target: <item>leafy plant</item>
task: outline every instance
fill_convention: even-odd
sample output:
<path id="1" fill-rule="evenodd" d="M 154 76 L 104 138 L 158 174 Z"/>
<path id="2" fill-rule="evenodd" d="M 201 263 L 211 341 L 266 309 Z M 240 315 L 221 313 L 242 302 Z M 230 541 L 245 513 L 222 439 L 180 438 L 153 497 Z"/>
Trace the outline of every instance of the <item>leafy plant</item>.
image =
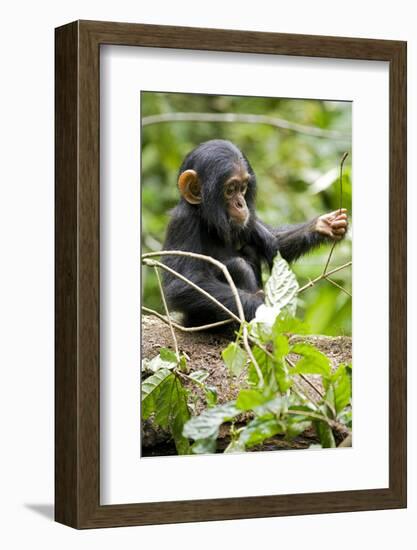
<path id="1" fill-rule="evenodd" d="M 159 355 L 150 360 L 143 359 L 142 372 L 152 373 L 141 382 L 141 417 L 143 422 L 151 417 L 153 424 L 171 432 L 178 454 L 191 454 L 189 441 L 183 433 L 184 425 L 190 418 L 190 393 L 184 384 L 186 379 L 203 389 L 208 407 L 217 405 L 217 394 L 216 389 L 205 384 L 205 380 L 210 376 L 208 372 L 201 370 L 188 373 L 186 355 L 177 356 L 173 351 L 167 348 L 161 348 Z"/>
<path id="2" fill-rule="evenodd" d="M 287 331 L 295 327 L 301 332 L 305 327 L 299 320 L 286 316 L 279 316 L 269 332 L 257 330 L 253 350 L 253 354 L 262 372 L 263 380 L 261 384 L 253 363 L 238 342 L 231 343 L 223 354 L 226 364 L 232 374 L 236 374 L 236 358 L 238 358 L 239 372 L 243 364 L 248 364 L 246 382 L 249 387 L 240 390 L 235 400 L 210 408 L 198 416 L 191 418 L 185 423 L 183 435 L 195 441 L 190 450 L 195 454 L 215 452 L 220 425 L 226 422 L 236 422 L 243 413 L 250 414 L 250 420 L 240 428 L 231 430 L 232 439 L 225 452 L 240 452 L 259 444 L 276 435 L 281 435 L 290 441 L 309 428 L 314 427 L 322 447 L 336 447 L 333 430 L 347 434 L 350 428 L 351 368 L 341 364 L 333 374 L 329 358 L 309 342 L 291 344 Z M 300 376 L 317 374 L 321 379 L 325 393 L 316 401 L 311 400 L 300 391 L 298 381 Z M 293 355 L 299 358 L 293 362 Z"/>
<path id="3" fill-rule="evenodd" d="M 166 361 L 161 354 L 153 360 L 154 374 L 144 380 L 142 384 L 142 420 L 146 420 L 153 414 L 153 422 L 161 427 L 170 431 L 173 437 L 178 454 L 189 454 L 189 441 L 182 435 L 184 424 L 190 417 L 187 401 L 187 393 L 179 378 L 176 363 L 170 362 L 172 367 L 167 369 L 165 365 Z"/>

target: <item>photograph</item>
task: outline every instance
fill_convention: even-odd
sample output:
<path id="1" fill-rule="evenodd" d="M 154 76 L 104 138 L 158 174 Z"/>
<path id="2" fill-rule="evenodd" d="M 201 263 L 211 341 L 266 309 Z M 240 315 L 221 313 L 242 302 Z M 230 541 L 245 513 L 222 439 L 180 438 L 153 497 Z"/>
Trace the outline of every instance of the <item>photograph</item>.
<path id="1" fill-rule="evenodd" d="M 140 91 L 141 139 L 140 159 L 141 181 L 139 214 L 141 222 L 141 370 L 140 403 L 141 458 L 164 456 L 345 448 L 352 446 L 352 187 L 352 101 L 222 95 L 152 91 Z"/>

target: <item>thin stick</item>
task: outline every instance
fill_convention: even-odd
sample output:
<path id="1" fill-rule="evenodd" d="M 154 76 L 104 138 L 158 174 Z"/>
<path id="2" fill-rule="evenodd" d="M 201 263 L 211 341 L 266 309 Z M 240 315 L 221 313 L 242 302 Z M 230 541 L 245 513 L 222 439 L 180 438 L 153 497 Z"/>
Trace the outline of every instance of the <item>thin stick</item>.
<path id="1" fill-rule="evenodd" d="M 174 342 L 175 352 L 177 358 L 178 364 L 180 360 L 180 357 L 178 345 L 174 329 L 173 328 L 168 308 L 166 301 L 165 294 L 162 285 L 157 267 L 155 265 L 154 269 L 158 283 L 163 303 L 164 307 L 167 317 L 172 336 Z"/>
<path id="2" fill-rule="evenodd" d="M 340 190 L 340 204 L 339 208 L 340 214 L 342 209 L 343 189 L 342 185 L 343 167 L 344 163 L 350 153 L 347 152 L 346 151 L 342 157 L 340 164 L 340 174 L 339 178 Z"/>
<path id="3" fill-rule="evenodd" d="M 208 293 L 196 285 L 191 281 L 170 268 L 168 270 L 173 274 L 179 278 L 181 278 L 189 284 L 205 294 L 207 296 L 211 296 L 211 299 L 214 300 L 233 317 L 240 322 L 244 322 L 245 321 L 243 309 L 239 295 L 239 294 L 232 278 L 226 266 L 221 262 L 211 257 L 196 253 L 181 251 L 161 251 L 157 252 L 152 252 L 142 255 L 142 259 L 152 258 L 158 256 L 164 256 L 175 255 L 189 257 L 209 262 L 218 267 L 223 273 L 232 291 L 237 307 L 239 318 Z M 166 268 L 165 264 L 161 264 L 158 266 Z"/>
<path id="4" fill-rule="evenodd" d="M 348 296 L 352 297 L 352 295 L 348 290 L 343 287 L 326 275 L 325 279 L 336 287 L 340 289 L 341 291 L 345 292 Z"/>
<path id="5" fill-rule="evenodd" d="M 181 280 L 188 284 L 193 288 L 205 296 L 212 301 L 227 313 L 231 317 L 236 321 L 240 323 L 240 318 L 215 298 L 207 292 L 187 278 L 183 276 L 174 270 L 164 264 L 155 260 L 149 260 L 145 258 L 143 261 L 144 264 L 152 267 L 156 266 L 167 271 Z"/>
<path id="6" fill-rule="evenodd" d="M 340 162 L 340 166 L 339 183 L 340 187 L 339 208 L 339 213 L 340 215 L 342 209 L 343 203 L 343 187 L 342 183 L 343 169 L 343 165 L 345 161 L 348 156 L 348 152 L 345 152 L 342 157 L 341 161 Z M 331 249 L 324 269 L 323 274 L 326 274 L 327 272 L 328 267 L 330 263 L 333 252 L 336 245 L 336 240 L 333 244 Z"/>
<path id="7" fill-rule="evenodd" d="M 337 267 L 330 271 L 326 273 L 323 273 L 302 287 L 298 290 L 298 293 L 300 293 L 315 285 L 315 284 L 321 280 L 326 279 L 328 276 L 333 274 L 343 269 L 352 265 L 352 261 L 349 261 L 341 266 Z"/>
<path id="8" fill-rule="evenodd" d="M 199 326 L 195 327 L 185 327 L 173 321 L 171 317 L 171 323 L 173 327 L 180 331 L 187 333 L 196 332 L 205 330 L 232 323 L 232 319 L 228 319 L 214 323 Z M 165 316 L 154 310 L 145 306 L 142 306 L 142 310 L 147 313 L 151 315 L 155 316 L 165 323 L 169 324 L 168 320 Z"/>
<path id="9" fill-rule="evenodd" d="M 178 278 L 186 282 L 215 303 L 243 326 L 243 331 L 242 335 L 243 343 L 247 353 L 255 368 L 259 381 L 259 387 L 264 386 L 264 381 L 262 372 L 251 350 L 248 339 L 248 330 L 244 315 L 243 308 L 238 291 L 230 274 L 226 266 L 222 263 L 211 257 L 195 253 L 180 251 L 162 251 L 149 253 L 142 255 L 142 261 L 147 265 L 156 265 L 168 271 Z M 215 298 L 191 281 L 159 261 L 147 259 L 157 256 L 161 256 L 176 255 L 196 258 L 216 265 L 223 273 L 231 289 L 235 299 L 239 317 L 238 317 Z"/>
<path id="10" fill-rule="evenodd" d="M 333 243 L 327 259 L 324 270 L 323 271 L 323 275 L 326 275 L 328 267 L 330 263 L 334 249 L 336 245 L 336 241 L 334 242 Z"/>

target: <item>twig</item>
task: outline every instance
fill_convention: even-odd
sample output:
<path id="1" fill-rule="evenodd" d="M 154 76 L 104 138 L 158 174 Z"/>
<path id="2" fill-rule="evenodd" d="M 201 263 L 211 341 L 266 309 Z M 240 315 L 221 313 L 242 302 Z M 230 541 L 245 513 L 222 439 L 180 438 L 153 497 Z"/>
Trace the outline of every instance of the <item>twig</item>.
<path id="1" fill-rule="evenodd" d="M 326 275 L 328 267 L 330 263 L 334 249 L 336 245 L 336 241 L 334 242 L 333 243 L 327 259 L 323 272 L 323 275 Z"/>
<path id="2" fill-rule="evenodd" d="M 155 265 L 154 269 L 159 287 L 168 322 L 171 332 L 174 344 L 176 357 L 179 364 L 180 357 L 178 345 L 175 333 L 172 324 L 171 319 L 166 301 L 165 294 L 162 285 L 157 267 Z"/>
<path id="3" fill-rule="evenodd" d="M 338 288 L 342 291 L 346 293 L 348 296 L 352 297 L 352 295 L 348 290 L 343 287 L 326 275 L 325 279 L 332 284 Z"/>
<path id="4" fill-rule="evenodd" d="M 144 264 L 152 267 L 156 266 L 167 271 L 181 280 L 185 282 L 212 301 L 227 313 L 231 317 L 236 321 L 240 323 L 240 318 L 237 316 L 225 306 L 210 294 L 194 283 L 189 279 L 183 276 L 174 270 L 162 263 L 156 260 L 149 260 L 144 257 L 143 262 Z"/>
<path id="5" fill-rule="evenodd" d="M 149 116 L 142 118 L 142 127 L 154 124 L 169 122 L 214 122 L 239 123 L 262 124 L 312 136 L 322 138 L 344 140 L 350 140 L 350 135 L 344 134 L 337 131 L 327 130 L 295 123 L 284 119 L 262 115 L 238 113 L 198 113 L 184 112 L 182 113 L 166 113 Z"/>
<path id="6" fill-rule="evenodd" d="M 333 274 L 343 269 L 352 265 L 352 261 L 350 261 L 340 266 L 339 266 L 328 272 L 327 273 L 323 273 L 305 285 L 303 287 L 299 288 L 298 293 L 300 293 L 315 285 L 315 284 L 321 280 L 326 279 L 328 276 Z"/>
<path id="7" fill-rule="evenodd" d="M 189 284 L 207 297 L 214 301 L 232 317 L 239 322 L 243 322 L 245 321 L 243 309 L 237 289 L 231 276 L 226 266 L 221 262 L 209 256 L 185 251 L 168 251 L 162 251 L 146 253 L 141 256 L 143 260 L 154 257 L 174 255 L 181 256 L 190 257 L 211 263 L 219 268 L 223 273 L 232 291 L 236 304 L 238 312 L 238 317 L 215 298 L 201 288 L 190 280 L 186 278 L 164 264 L 158 262 L 159 266 Z"/>
<path id="8" fill-rule="evenodd" d="M 343 210 L 342 209 L 343 191 L 342 183 L 343 169 L 343 167 L 344 163 L 348 156 L 348 152 L 345 152 L 342 157 L 340 164 L 340 174 L 339 178 L 340 190 L 340 202 L 339 211 Z"/>
<path id="9" fill-rule="evenodd" d="M 342 157 L 340 164 L 339 185 L 340 185 L 339 208 L 339 213 L 340 215 L 342 209 L 343 203 L 343 186 L 342 182 L 343 170 L 343 165 L 345 161 L 348 156 L 348 152 L 345 152 Z M 328 267 L 330 263 L 333 252 L 336 245 L 336 241 L 335 241 L 332 246 L 330 251 L 328 257 L 323 273 L 324 274 L 328 273 L 327 272 Z"/>
<path id="10" fill-rule="evenodd" d="M 177 330 L 188 333 L 201 331 L 232 323 L 232 319 L 228 319 L 214 323 L 209 324 L 195 327 L 185 327 L 175 322 L 171 318 L 171 323 Z M 142 305 L 142 310 L 147 313 L 151 315 L 155 316 L 165 323 L 169 324 L 167 317 L 152 309 Z"/>
<path id="11" fill-rule="evenodd" d="M 172 274 L 190 285 L 215 303 L 229 314 L 233 318 L 239 322 L 243 327 L 242 337 L 244 346 L 249 357 L 253 364 L 258 376 L 260 388 L 264 385 L 264 381 L 262 372 L 251 350 L 248 339 L 248 330 L 240 297 L 234 282 L 226 266 L 214 258 L 200 254 L 182 251 L 161 251 L 144 254 L 141 260 L 147 265 L 156 265 L 168 271 Z M 217 266 L 223 273 L 230 287 L 235 300 L 239 318 L 215 298 L 201 288 L 190 280 L 164 264 L 155 260 L 148 260 L 156 256 L 167 256 L 170 255 L 176 255 L 180 256 L 191 257 L 205 261 Z"/>

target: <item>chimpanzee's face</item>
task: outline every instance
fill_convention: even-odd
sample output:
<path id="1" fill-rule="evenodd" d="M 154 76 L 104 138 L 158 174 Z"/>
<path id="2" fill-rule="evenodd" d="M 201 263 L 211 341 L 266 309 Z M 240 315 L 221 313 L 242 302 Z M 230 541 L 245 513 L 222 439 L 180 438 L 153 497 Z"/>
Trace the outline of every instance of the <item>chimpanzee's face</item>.
<path id="1" fill-rule="evenodd" d="M 229 242 L 233 235 L 247 227 L 254 210 L 254 201 L 256 186 L 256 180 L 255 175 L 246 157 L 232 143 L 222 140 L 212 140 L 200 145 L 187 156 L 181 167 L 178 182 L 178 186 L 183 199 L 194 208 L 194 214 L 198 213 L 202 222 L 211 228 L 215 228 L 221 238 Z"/>
<path id="2" fill-rule="evenodd" d="M 228 216 L 231 222 L 239 226 L 245 226 L 249 219 L 250 214 L 246 202 L 245 197 L 248 187 L 250 179 L 250 175 L 242 164 L 240 162 L 236 167 L 234 173 L 224 182 L 224 200 Z"/>

